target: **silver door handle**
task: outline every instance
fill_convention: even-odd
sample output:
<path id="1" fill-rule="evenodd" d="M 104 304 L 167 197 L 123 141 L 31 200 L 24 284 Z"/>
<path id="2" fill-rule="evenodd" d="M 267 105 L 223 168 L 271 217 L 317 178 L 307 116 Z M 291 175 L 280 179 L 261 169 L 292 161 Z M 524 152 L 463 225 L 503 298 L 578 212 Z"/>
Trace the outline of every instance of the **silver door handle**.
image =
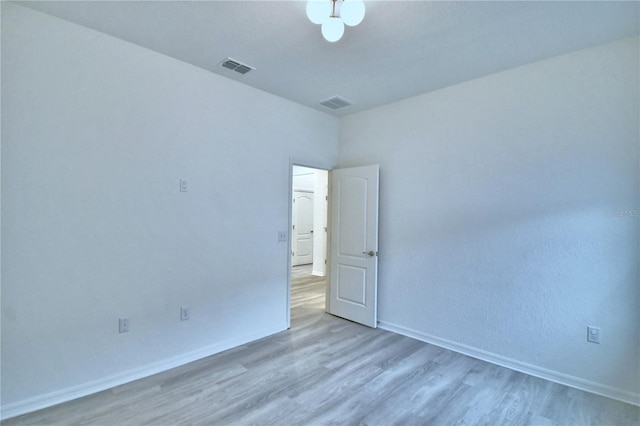
<path id="1" fill-rule="evenodd" d="M 371 257 L 375 256 L 376 253 L 373 251 L 371 250 L 367 252 L 362 252 L 362 253 L 367 255 Z"/>

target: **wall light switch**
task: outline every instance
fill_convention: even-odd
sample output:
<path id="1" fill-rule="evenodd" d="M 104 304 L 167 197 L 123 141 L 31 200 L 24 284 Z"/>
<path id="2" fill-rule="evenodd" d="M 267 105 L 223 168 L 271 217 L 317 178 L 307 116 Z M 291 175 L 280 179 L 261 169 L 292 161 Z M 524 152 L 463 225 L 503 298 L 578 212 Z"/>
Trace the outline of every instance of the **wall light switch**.
<path id="1" fill-rule="evenodd" d="M 190 319 L 190 308 L 185 306 L 184 306 L 182 307 L 181 308 L 180 315 L 180 319 L 181 321 L 185 321 Z"/>
<path id="2" fill-rule="evenodd" d="M 188 192 L 188 184 L 186 180 L 182 179 L 180 179 L 180 192 Z"/>
<path id="3" fill-rule="evenodd" d="M 588 326 L 587 335 L 587 341 L 593 343 L 600 344 L 600 328 L 591 326 Z"/>

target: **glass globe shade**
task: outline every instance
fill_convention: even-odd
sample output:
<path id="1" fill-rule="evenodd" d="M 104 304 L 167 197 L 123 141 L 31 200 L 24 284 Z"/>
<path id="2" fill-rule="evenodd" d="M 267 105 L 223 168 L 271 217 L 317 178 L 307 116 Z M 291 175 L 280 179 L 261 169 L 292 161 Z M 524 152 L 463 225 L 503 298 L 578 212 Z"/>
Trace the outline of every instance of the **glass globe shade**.
<path id="1" fill-rule="evenodd" d="M 365 6 L 363 0 L 344 0 L 340 12 L 340 16 L 345 24 L 349 26 L 355 26 L 362 22 L 365 15 Z"/>
<path id="2" fill-rule="evenodd" d="M 323 36 L 327 41 L 332 42 L 338 41 L 344 33 L 344 23 L 340 18 L 334 17 L 325 21 L 322 25 L 321 31 Z"/>
<path id="3" fill-rule="evenodd" d="M 332 4 L 331 0 L 310 0 L 307 2 L 306 11 L 307 15 L 311 22 L 315 24 L 321 24 L 331 16 L 332 10 Z"/>

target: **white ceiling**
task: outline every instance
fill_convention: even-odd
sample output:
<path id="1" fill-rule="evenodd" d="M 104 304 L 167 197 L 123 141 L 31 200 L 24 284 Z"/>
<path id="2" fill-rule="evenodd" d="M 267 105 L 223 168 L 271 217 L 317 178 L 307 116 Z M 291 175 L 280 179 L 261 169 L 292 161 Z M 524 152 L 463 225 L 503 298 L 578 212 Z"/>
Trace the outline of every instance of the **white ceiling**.
<path id="1" fill-rule="evenodd" d="M 638 34 L 640 30 L 640 3 L 603 1 L 488 1 L 366 1 L 366 17 L 358 27 L 347 27 L 343 38 L 335 43 L 325 42 L 319 28 L 305 17 L 306 1 L 233 1 L 69 1 L 17 2 L 23 5 L 117 37 L 315 109 L 337 115 L 345 115 L 575 50 Z M 219 66 L 227 56 L 257 68 L 244 76 Z M 337 94 L 353 101 L 356 105 L 333 111 L 318 103 Z"/>

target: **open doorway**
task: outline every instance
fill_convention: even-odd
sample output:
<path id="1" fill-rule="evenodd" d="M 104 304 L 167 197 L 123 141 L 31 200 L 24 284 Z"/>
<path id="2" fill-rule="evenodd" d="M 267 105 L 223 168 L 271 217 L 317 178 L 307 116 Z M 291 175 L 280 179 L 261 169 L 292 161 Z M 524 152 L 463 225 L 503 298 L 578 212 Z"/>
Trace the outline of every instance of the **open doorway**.
<path id="1" fill-rule="evenodd" d="M 328 171 L 304 166 L 292 165 L 291 170 L 291 213 L 290 244 L 291 249 L 290 274 L 290 319 L 291 325 L 295 324 L 296 320 L 310 311 L 325 311 L 326 299 L 327 257 L 328 231 L 327 226 L 328 204 Z"/>

